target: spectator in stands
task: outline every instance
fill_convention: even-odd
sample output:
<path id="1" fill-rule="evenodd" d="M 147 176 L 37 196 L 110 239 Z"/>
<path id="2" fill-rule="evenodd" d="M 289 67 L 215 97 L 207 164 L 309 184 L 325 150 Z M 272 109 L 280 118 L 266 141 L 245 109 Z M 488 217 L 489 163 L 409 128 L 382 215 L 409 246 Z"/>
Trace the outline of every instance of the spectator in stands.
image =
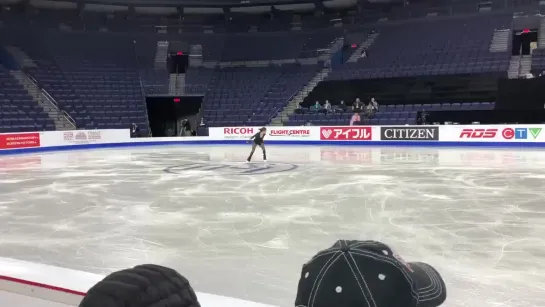
<path id="1" fill-rule="evenodd" d="M 374 112 L 378 112 L 379 110 L 379 105 L 377 101 L 376 102 L 375 98 L 371 98 L 370 104 L 372 105 Z"/>
<path id="2" fill-rule="evenodd" d="M 204 118 L 202 116 L 200 122 L 199 126 L 202 127 L 206 126 L 204 122 Z"/>
<path id="3" fill-rule="evenodd" d="M 377 111 L 378 113 L 379 106 L 375 99 L 373 98 L 371 98 L 371 100 L 365 109 L 365 117 L 370 118 L 372 118 Z"/>
<path id="4" fill-rule="evenodd" d="M 197 296 L 187 279 L 174 270 L 169 268 L 150 264 L 146 264 L 137 266 L 133 268 L 115 272 L 107 276 L 87 291 L 86 295 L 80 303 L 78 307 L 149 307 L 153 306 L 158 307 L 162 306 L 177 307 L 200 307 Z"/>
<path id="5" fill-rule="evenodd" d="M 427 123 L 427 115 L 428 115 L 425 111 L 421 111 L 420 113 L 419 111 L 419 115 L 417 119 L 417 124 L 420 125 L 426 125 Z"/>
<path id="6" fill-rule="evenodd" d="M 340 103 L 341 104 L 335 105 L 334 111 L 340 113 L 345 112 L 347 109 L 347 107 L 343 100 L 341 100 Z"/>
<path id="7" fill-rule="evenodd" d="M 371 103 L 369 103 L 364 109 L 364 117 L 366 118 L 370 118 L 374 116 L 374 111 L 373 107 Z"/>
<path id="8" fill-rule="evenodd" d="M 352 108 L 353 112 L 357 113 L 361 113 L 362 109 L 363 108 L 362 103 L 361 103 L 359 98 L 356 98 L 356 101 L 353 103 Z"/>
<path id="9" fill-rule="evenodd" d="M 365 48 L 364 48 L 361 53 L 360 56 L 362 58 L 364 58 L 368 57 L 367 49 Z"/>
<path id="10" fill-rule="evenodd" d="M 331 113 L 333 112 L 332 107 L 329 101 L 327 99 L 324 105 L 324 109 L 325 113 Z"/>
<path id="11" fill-rule="evenodd" d="M 180 136 L 191 136 L 192 134 L 192 128 L 189 120 L 187 119 L 183 119 L 181 122 L 181 129 Z"/>
<path id="12" fill-rule="evenodd" d="M 421 262 L 407 262 L 386 244 L 374 241 L 338 240 L 333 246 L 318 253 L 303 265 L 300 276 L 294 305 L 300 307 L 356 307 L 415 306 L 438 307 L 446 301 L 447 295 L 446 285 L 437 270 L 428 264 Z"/>
<path id="13" fill-rule="evenodd" d="M 136 138 L 136 137 L 140 137 L 140 128 L 134 123 L 132 123 L 131 128 L 131 137 Z"/>
<path id="14" fill-rule="evenodd" d="M 360 114 L 355 112 L 354 113 L 351 118 L 350 122 L 350 126 L 356 125 L 360 124 L 361 120 Z"/>
<path id="15" fill-rule="evenodd" d="M 317 113 L 321 111 L 322 110 L 322 106 L 320 105 L 319 101 L 315 101 L 317 102 L 309 109 L 313 112 Z"/>
<path id="16" fill-rule="evenodd" d="M 297 114 L 304 114 L 305 108 L 302 107 L 300 102 L 299 101 L 296 105 L 296 109 L 293 111 Z"/>

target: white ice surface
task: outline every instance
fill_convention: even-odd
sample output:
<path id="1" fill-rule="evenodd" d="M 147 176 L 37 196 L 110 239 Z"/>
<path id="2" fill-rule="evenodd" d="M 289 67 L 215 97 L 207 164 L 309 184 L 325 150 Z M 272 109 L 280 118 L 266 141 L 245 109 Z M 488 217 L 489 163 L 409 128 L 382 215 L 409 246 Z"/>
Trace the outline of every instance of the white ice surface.
<path id="1" fill-rule="evenodd" d="M 292 307 L 302 264 L 319 250 L 328 247 L 337 239 L 375 239 L 390 244 L 408 260 L 428 262 L 442 273 L 448 288 L 447 306 L 545 307 L 545 151 L 476 150 L 408 148 L 330 147 L 269 147 L 269 163 L 264 165 L 258 148 L 251 164 L 243 163 L 249 150 L 246 146 L 225 147 L 189 146 L 64 152 L 0 157 L 0 257 L 9 257 L 97 273 L 105 273 L 143 263 L 155 263 L 171 266 L 187 277 L 198 291 Z"/>

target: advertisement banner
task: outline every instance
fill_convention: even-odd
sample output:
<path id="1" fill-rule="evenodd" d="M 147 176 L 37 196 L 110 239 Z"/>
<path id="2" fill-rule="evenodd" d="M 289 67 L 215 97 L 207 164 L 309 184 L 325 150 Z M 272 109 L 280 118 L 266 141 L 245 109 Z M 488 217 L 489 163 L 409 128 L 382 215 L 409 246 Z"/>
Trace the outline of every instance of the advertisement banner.
<path id="1" fill-rule="evenodd" d="M 439 141 L 439 135 L 440 129 L 436 126 L 389 126 L 385 127 L 380 127 L 380 139 L 388 141 L 388 140 L 397 141 L 419 141 L 428 140 Z"/>
<path id="2" fill-rule="evenodd" d="M 474 142 L 495 142 L 499 143 L 506 142 L 545 142 L 544 125 L 451 125 L 429 126 L 424 125 L 420 126 L 320 126 L 267 127 L 268 131 L 265 140 L 276 141 L 335 141 L 339 142 L 352 141 L 414 142 L 415 146 L 419 142 L 451 142 L 455 143 Z M 220 127 L 209 129 L 210 140 L 247 140 L 254 134 L 258 132 L 260 127 Z"/>
<path id="3" fill-rule="evenodd" d="M 293 140 L 318 140 L 318 133 L 319 127 L 296 126 L 292 127 L 288 126 L 282 126 L 278 127 L 267 127 L 267 134 L 264 141 L 271 140 L 286 140 L 284 141 Z M 258 132 L 261 127 L 213 127 L 209 128 L 209 135 L 211 139 L 218 140 L 249 140 L 252 136 Z"/>
<path id="4" fill-rule="evenodd" d="M 277 137 L 300 138 L 310 138 L 312 134 L 312 131 L 310 127 L 284 127 L 276 128 L 272 127 L 268 129 L 268 135 L 272 137 L 273 139 Z"/>
<path id="5" fill-rule="evenodd" d="M 41 143 L 40 138 L 40 133 L 36 132 L 31 133 L 18 133 L 4 134 L 0 134 L 0 150 L 5 149 L 12 149 L 29 148 L 40 147 Z"/>
<path id="6" fill-rule="evenodd" d="M 219 139 L 234 140 L 244 140 L 248 139 L 256 133 L 258 132 L 261 127 L 223 127 L 221 128 L 210 128 L 209 133 L 210 137 Z"/>
<path id="7" fill-rule="evenodd" d="M 63 132 L 63 142 L 70 144 L 88 144 L 101 143 L 102 139 L 102 134 L 100 130 L 94 131 L 67 131 Z"/>
<path id="8" fill-rule="evenodd" d="M 452 130 L 455 137 L 458 141 L 476 141 L 485 142 L 489 141 L 500 142 L 541 142 L 545 141 L 542 137 L 541 133 L 543 128 L 536 125 L 530 125 L 526 126 L 522 125 L 508 125 L 494 126 L 490 125 L 486 126 L 466 126 L 454 127 L 444 126 L 444 129 Z"/>
<path id="9" fill-rule="evenodd" d="M 130 141 L 130 129 L 106 129 L 104 130 L 83 130 L 61 131 L 41 132 L 41 147 L 77 145 L 99 144 L 112 143 L 121 143 Z"/>
<path id="10" fill-rule="evenodd" d="M 372 140 L 373 133 L 372 132 L 372 127 L 368 126 L 341 126 L 337 127 L 320 127 L 320 140 L 339 141 L 360 141 L 365 140 L 369 141 Z"/>
<path id="11" fill-rule="evenodd" d="M 502 131 L 502 137 L 507 140 L 515 139 L 522 140 L 537 140 L 541 134 L 542 128 L 538 127 L 528 127 L 530 128 L 520 127 L 513 128 L 507 127 L 509 128 L 504 128 Z"/>

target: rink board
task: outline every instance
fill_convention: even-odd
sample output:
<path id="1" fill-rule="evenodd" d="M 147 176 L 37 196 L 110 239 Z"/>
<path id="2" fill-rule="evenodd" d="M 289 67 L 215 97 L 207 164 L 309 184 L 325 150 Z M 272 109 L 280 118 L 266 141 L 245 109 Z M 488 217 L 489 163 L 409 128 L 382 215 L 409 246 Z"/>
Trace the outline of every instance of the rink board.
<path id="1" fill-rule="evenodd" d="M 518 148 L 545 147 L 545 136 L 540 133 L 545 125 L 503 125 L 499 126 L 401 126 L 305 127 L 286 127 L 279 129 L 271 127 L 265 139 L 267 144 L 277 145 L 370 146 L 415 146 L 438 147 L 513 147 Z M 257 132 L 258 127 L 226 128 L 210 128 L 211 135 L 207 137 L 167 138 L 147 138 L 131 139 L 129 130 L 101 130 L 79 131 L 37 132 L 0 135 L 0 154 L 18 154 L 35 152 L 90 149 L 97 148 L 116 148 L 141 146 L 194 145 L 244 145 L 252 134 Z M 76 306 L 88 289 L 102 278 L 100 275 L 8 259 L 0 259 L 0 307 L 10 303 L 15 306 L 39 306 L 43 307 Z M 230 306 L 265 307 L 265 305 L 224 297 L 198 293 L 203 307 Z M 417 129 L 405 133 L 404 129 Z M 395 131 L 387 129 L 400 129 Z"/>
<path id="2" fill-rule="evenodd" d="M 265 138 L 266 144 L 277 145 L 391 146 L 466 147 L 545 147 L 545 132 L 541 133 L 545 125 L 453 125 L 451 126 L 331 126 L 309 127 L 269 127 Z M 209 129 L 209 137 L 185 137 L 143 138 L 131 139 L 129 129 L 59 131 L 0 134 L 0 154 L 14 154 L 32 152 L 99 148 L 145 146 L 176 145 L 225 145 L 246 144 L 252 135 L 258 132 L 260 127 L 214 127 Z"/>
<path id="3" fill-rule="evenodd" d="M 58 307 L 77 306 L 91 287 L 105 277 L 101 275 L 58 267 L 7 258 L 0 258 L 0 306 L 25 306 L 48 307 Z M 276 307 L 274 306 L 227 297 L 197 292 L 198 299 L 202 307 Z"/>

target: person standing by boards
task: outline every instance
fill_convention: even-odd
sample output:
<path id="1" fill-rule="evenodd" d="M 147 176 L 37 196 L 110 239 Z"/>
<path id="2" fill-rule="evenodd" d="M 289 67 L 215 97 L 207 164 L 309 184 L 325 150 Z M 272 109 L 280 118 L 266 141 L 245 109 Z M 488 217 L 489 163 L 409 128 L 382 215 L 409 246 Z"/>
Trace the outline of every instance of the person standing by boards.
<path id="1" fill-rule="evenodd" d="M 267 162 L 266 156 L 266 152 L 264 144 L 264 138 L 266 134 L 267 128 L 263 127 L 259 129 L 259 132 L 252 136 L 248 142 L 253 141 L 251 152 L 246 162 L 250 162 L 253 155 L 257 146 L 260 146 L 262 150 L 263 154 L 263 160 Z"/>

